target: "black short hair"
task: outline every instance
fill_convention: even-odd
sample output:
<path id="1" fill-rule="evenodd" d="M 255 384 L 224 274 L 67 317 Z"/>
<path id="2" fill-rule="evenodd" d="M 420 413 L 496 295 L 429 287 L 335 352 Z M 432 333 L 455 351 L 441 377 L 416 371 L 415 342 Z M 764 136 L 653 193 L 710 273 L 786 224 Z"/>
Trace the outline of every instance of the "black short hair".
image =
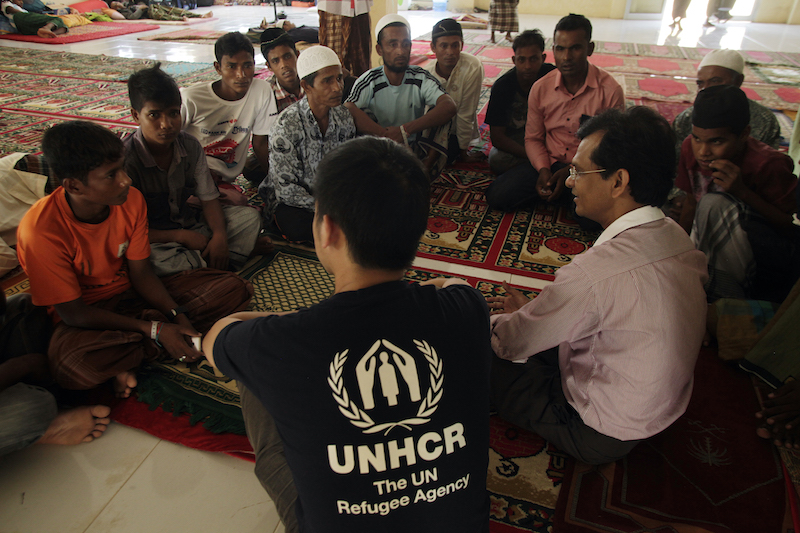
<path id="1" fill-rule="evenodd" d="M 675 143 L 675 135 L 668 121 L 655 111 L 645 106 L 634 106 L 624 112 L 614 109 L 607 110 L 585 122 L 577 131 L 578 138 L 583 139 L 598 131 L 604 132 L 602 139 L 590 158 L 595 165 L 606 170 L 603 174 L 604 179 L 619 169 L 626 169 L 630 177 L 629 184 L 633 198 L 639 204 L 661 207 L 666 201 L 667 196 L 673 185 L 674 171 L 676 162 Z"/>
<path id="2" fill-rule="evenodd" d="M 161 62 L 157 63 L 151 67 L 139 70 L 130 76 L 127 82 L 129 100 L 133 109 L 140 111 L 147 102 L 154 102 L 160 105 L 167 106 L 181 105 L 181 95 L 177 84 L 174 79 L 160 68 Z"/>
<path id="3" fill-rule="evenodd" d="M 409 29 L 409 38 L 410 36 L 410 28 L 405 24 L 401 22 L 393 22 L 388 24 L 381 29 L 377 36 L 377 44 L 381 44 L 382 37 L 383 33 L 384 28 L 395 27 L 405 27 Z"/>
<path id="4" fill-rule="evenodd" d="M 231 57 L 242 51 L 246 51 L 254 57 L 255 54 L 253 45 L 246 36 L 238 32 L 229 32 L 218 39 L 215 44 L 214 49 L 216 61 L 221 64 L 223 56 L 227 56 Z"/>
<path id="5" fill-rule="evenodd" d="M 56 178 L 61 182 L 66 179 L 76 179 L 86 184 L 90 171 L 105 164 L 117 161 L 123 157 L 124 151 L 123 144 L 119 137 L 106 128 L 94 123 L 86 121 L 70 121 L 57 124 L 45 131 L 42 141 L 42 149 L 46 160 Z"/>
<path id="6" fill-rule="evenodd" d="M 316 213 L 319 220 L 326 214 L 341 228 L 347 240 L 351 256 L 355 263 L 364 268 L 387 270 L 397 270 L 409 267 L 414 259 L 420 239 L 427 226 L 430 203 L 430 188 L 427 174 L 419 159 L 404 146 L 390 140 L 367 136 L 348 141 L 326 155 L 318 166 L 313 188 L 316 201 Z"/>
<path id="7" fill-rule="evenodd" d="M 545 40 L 542 33 L 539 29 L 534 29 L 532 30 L 526 30 L 520 33 L 514 40 L 512 44 L 512 50 L 516 53 L 518 49 L 533 46 L 538 47 L 543 53 L 545 49 Z"/>
<path id="8" fill-rule="evenodd" d="M 560 19 L 555 28 L 554 34 L 559 31 L 567 31 L 584 30 L 587 40 L 591 42 L 592 36 L 592 26 L 590 21 L 585 16 L 578 14 L 571 13 L 561 19 Z"/>

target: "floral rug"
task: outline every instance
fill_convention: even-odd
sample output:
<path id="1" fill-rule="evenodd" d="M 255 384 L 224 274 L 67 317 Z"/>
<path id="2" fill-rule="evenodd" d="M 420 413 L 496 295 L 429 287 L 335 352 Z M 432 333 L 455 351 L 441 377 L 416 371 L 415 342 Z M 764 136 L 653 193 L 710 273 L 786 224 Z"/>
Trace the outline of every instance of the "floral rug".
<path id="1" fill-rule="evenodd" d="M 598 234 L 583 231 L 569 215 L 568 209 L 544 203 L 537 204 L 535 208 L 506 213 L 489 209 L 485 199 L 485 191 L 494 178 L 492 173 L 474 167 L 472 170 L 456 169 L 445 169 L 442 174 L 432 185 L 431 214 L 418 251 L 418 256 L 541 279 L 552 280 L 557 269 L 571 261 L 574 256 L 590 247 Z"/>

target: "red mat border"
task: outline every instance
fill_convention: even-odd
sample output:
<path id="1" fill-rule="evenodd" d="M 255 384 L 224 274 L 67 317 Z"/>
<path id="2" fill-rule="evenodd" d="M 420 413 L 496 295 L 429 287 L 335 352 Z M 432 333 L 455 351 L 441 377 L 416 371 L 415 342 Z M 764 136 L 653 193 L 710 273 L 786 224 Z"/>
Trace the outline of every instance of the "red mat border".
<path id="1" fill-rule="evenodd" d="M 31 35 L 11 34 L 0 34 L 0 39 L 56 45 L 61 44 L 68 44 L 124 35 L 134 33 L 155 30 L 160 26 L 148 24 L 122 24 L 114 22 L 92 22 L 93 26 L 99 25 L 110 28 L 106 31 L 75 34 L 70 33 L 51 39 Z"/>

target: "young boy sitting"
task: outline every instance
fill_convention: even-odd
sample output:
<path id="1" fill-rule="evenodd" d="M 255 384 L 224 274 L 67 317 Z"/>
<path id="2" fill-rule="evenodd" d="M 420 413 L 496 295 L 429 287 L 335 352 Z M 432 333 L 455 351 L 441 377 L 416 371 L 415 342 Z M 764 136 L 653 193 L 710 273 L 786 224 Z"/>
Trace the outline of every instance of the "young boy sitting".
<path id="1" fill-rule="evenodd" d="M 781 301 L 796 279 L 796 255 L 800 240 L 792 223 L 792 215 L 796 209 L 795 194 L 797 183 L 791 158 L 750 137 L 750 115 L 748 99 L 740 88 L 729 85 L 707 87 L 698 93 L 692 112 L 692 134 L 683 141 L 675 185 L 687 193 L 681 201 L 679 222 L 691 235 L 696 247 L 707 254 L 709 275 L 706 291 L 711 301 L 721 298 L 750 298 Z"/>
<path id="2" fill-rule="evenodd" d="M 256 475 L 275 503 L 287 532 L 303 531 L 372 532 L 488 532 L 488 502 L 486 487 L 488 433 L 489 319 L 487 306 L 480 293 L 458 278 L 411 285 L 401 279 L 412 262 L 429 214 L 428 172 L 408 149 L 390 140 L 366 137 L 350 140 L 329 153 L 318 166 L 314 190 L 316 210 L 313 226 L 315 248 L 323 267 L 335 277 L 335 294 L 323 302 L 291 314 L 241 313 L 222 320 L 210 331 L 203 345 L 206 358 L 240 383 L 246 428 L 256 454 Z M 422 480 L 423 471 L 437 473 Z"/>
<path id="3" fill-rule="evenodd" d="M 220 317 L 247 307 L 253 290 L 248 282 L 231 273 L 209 269 L 194 270 L 158 279 L 151 268 L 145 201 L 142 194 L 133 186 L 123 167 L 124 144 L 112 132 L 96 124 L 82 121 L 59 123 L 45 132 L 42 147 L 47 162 L 62 186 L 33 205 L 21 222 L 18 232 L 18 253 L 20 262 L 30 279 L 31 292 L 34 305 L 47 306 L 56 326 L 48 349 L 50 369 L 57 383 L 67 389 L 88 389 L 110 380 L 119 396 L 126 398 L 137 384 L 135 371 L 142 362 L 168 356 L 183 362 L 195 361 L 203 355 L 193 347 L 192 337 L 197 337 Z"/>
<path id="4" fill-rule="evenodd" d="M 212 175 L 221 189 L 223 203 L 245 206 L 248 200 L 229 185 L 243 172 L 252 135 L 253 152 L 264 174 L 268 171 L 269 163 L 268 133 L 277 115 L 276 101 L 268 82 L 254 78 L 255 70 L 254 49 L 252 43 L 242 33 L 232 32 L 219 38 L 215 44 L 215 68 L 221 79 L 208 83 L 202 83 L 183 89 L 182 129 L 197 138 L 203 146 Z"/>
<path id="5" fill-rule="evenodd" d="M 127 82 L 132 116 L 139 126 L 135 133 L 125 139 L 125 169 L 133 184 L 146 198 L 151 248 L 151 259 L 156 275 L 162 276 L 195 268 L 240 269 L 254 250 L 261 227 L 259 213 L 254 209 L 244 206 L 220 206 L 218 190 L 211 177 L 201 145 L 195 138 L 181 130 L 181 95 L 176 82 L 157 65 L 133 73 Z M 186 200 L 195 195 L 202 205 L 202 214 Z M 263 254 L 264 242 L 257 252 Z"/>

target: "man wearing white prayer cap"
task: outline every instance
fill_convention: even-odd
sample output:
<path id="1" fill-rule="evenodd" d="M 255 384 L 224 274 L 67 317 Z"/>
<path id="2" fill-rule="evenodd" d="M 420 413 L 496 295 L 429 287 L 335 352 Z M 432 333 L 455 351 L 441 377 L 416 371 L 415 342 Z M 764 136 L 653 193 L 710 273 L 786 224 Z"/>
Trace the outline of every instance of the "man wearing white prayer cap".
<path id="1" fill-rule="evenodd" d="M 269 174 L 259 187 L 259 192 L 265 203 L 264 213 L 268 221 L 274 221 L 284 238 L 291 242 L 309 244 L 313 242 L 312 227 L 315 200 L 312 194 L 312 186 L 317 166 L 324 155 L 346 141 L 355 137 L 356 131 L 351 113 L 341 104 L 343 87 L 341 64 L 336 52 L 324 46 L 315 46 L 302 51 L 297 61 L 297 71 L 305 97 L 291 105 L 279 116 L 269 136 L 270 162 Z"/>
<path id="2" fill-rule="evenodd" d="M 451 122 L 457 111 L 456 104 L 432 73 L 416 65 L 410 65 L 411 39 L 409 22 L 398 14 L 389 14 L 379 20 L 375 29 L 377 38 L 376 51 L 383 59 L 383 66 L 376 67 L 362 74 L 355 83 L 344 105 L 352 112 L 359 132 L 390 138 L 407 145 L 423 160 L 431 179 L 436 178 L 447 160 L 447 146 Z"/>
<path id="3" fill-rule="evenodd" d="M 708 87 L 720 85 L 732 85 L 740 88 L 744 80 L 744 59 L 740 53 L 734 50 L 711 50 L 702 60 L 698 67 L 696 84 L 699 91 Z M 779 124 L 773 112 L 759 103 L 749 99 L 751 132 L 750 136 L 774 148 L 778 148 L 781 137 Z M 689 107 L 677 116 L 673 123 L 673 129 L 676 133 L 678 153 L 683 140 L 692 133 L 692 113 L 693 107 Z"/>

